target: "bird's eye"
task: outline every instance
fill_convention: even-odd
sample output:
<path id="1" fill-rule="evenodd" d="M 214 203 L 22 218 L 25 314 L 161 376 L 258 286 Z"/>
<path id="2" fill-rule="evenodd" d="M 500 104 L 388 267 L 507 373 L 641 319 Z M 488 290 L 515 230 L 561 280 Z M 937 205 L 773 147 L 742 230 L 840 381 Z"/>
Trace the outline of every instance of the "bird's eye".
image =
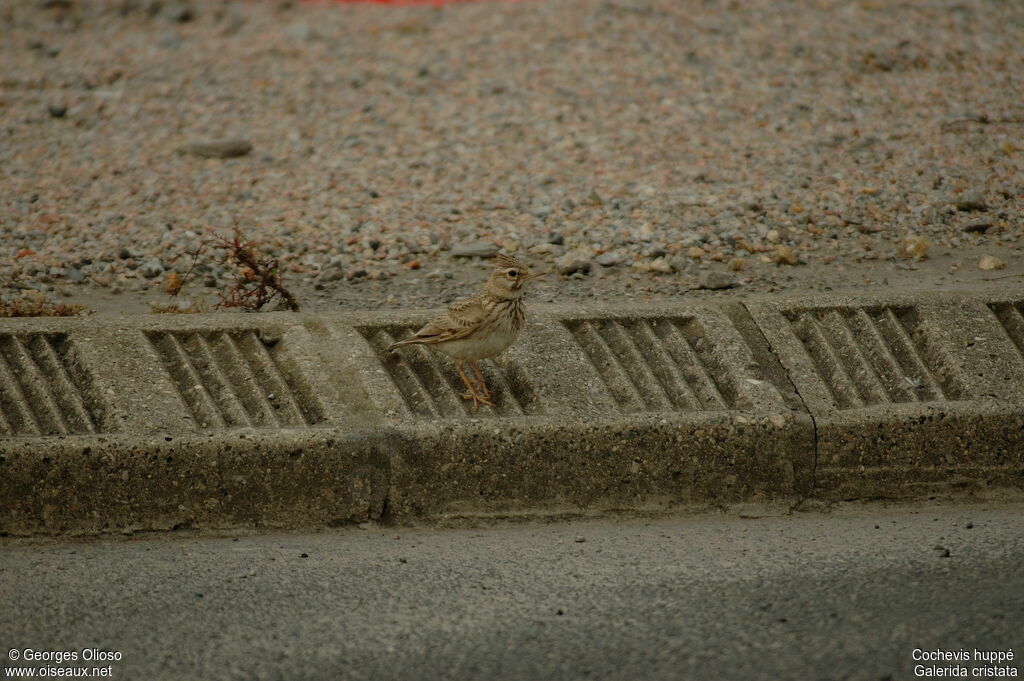
<path id="1" fill-rule="evenodd" d="M 514 270 L 510 270 L 507 272 L 507 276 L 514 279 L 518 276 L 518 272 Z"/>

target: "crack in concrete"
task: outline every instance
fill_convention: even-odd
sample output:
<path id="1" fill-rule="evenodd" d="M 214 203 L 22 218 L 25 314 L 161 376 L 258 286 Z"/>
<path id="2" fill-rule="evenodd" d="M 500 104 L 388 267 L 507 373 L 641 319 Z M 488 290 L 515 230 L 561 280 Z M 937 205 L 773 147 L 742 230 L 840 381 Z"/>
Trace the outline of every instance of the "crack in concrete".
<path id="1" fill-rule="evenodd" d="M 817 484 L 816 475 L 819 453 L 819 445 L 818 426 L 814 415 L 808 406 L 796 383 L 790 375 L 788 370 L 781 360 L 779 353 L 774 348 L 761 327 L 754 318 L 746 303 L 740 301 L 740 306 L 746 314 L 751 326 L 756 330 L 766 347 L 782 370 L 783 375 L 801 404 L 803 410 L 811 420 L 813 445 L 812 447 L 813 457 L 811 472 L 810 489 L 795 503 L 794 508 L 805 498 L 809 496 Z"/>

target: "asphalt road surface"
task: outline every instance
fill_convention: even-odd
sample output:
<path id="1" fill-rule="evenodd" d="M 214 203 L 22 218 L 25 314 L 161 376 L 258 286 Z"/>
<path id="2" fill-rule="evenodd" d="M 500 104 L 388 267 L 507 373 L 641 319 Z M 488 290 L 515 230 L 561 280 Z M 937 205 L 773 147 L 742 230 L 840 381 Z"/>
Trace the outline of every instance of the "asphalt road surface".
<path id="1" fill-rule="evenodd" d="M 29 662 L 32 667 L 108 667 L 112 679 L 225 679 L 394 680 L 469 679 L 799 679 L 914 679 L 914 666 L 962 669 L 971 679 L 979 667 L 1024 673 L 1024 508 L 993 506 L 854 510 L 837 513 L 751 518 L 724 515 L 446 530 L 377 527 L 311 535 L 116 540 L 34 545 L 10 540 L 0 546 L 0 655 L 5 675 L 18 664 L 8 658 L 50 654 L 50 660 Z M 1013 661 L 915 661 L 924 654 L 975 655 L 974 651 L 1013 652 Z M 56 664 L 52 655 L 74 651 L 78 659 Z"/>

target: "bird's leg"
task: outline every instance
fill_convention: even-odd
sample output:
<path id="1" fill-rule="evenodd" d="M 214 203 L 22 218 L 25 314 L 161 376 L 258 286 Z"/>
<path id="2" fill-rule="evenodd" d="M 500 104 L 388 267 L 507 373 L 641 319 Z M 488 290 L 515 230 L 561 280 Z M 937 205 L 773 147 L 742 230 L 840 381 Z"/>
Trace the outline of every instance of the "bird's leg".
<path id="1" fill-rule="evenodd" d="M 465 373 L 462 367 L 463 361 L 456 361 L 456 369 L 458 374 L 468 388 L 468 392 L 461 394 L 461 398 L 473 400 L 473 412 L 478 411 L 479 405 L 482 404 L 489 406 L 494 406 L 487 397 L 478 394 L 475 388 Z"/>
<path id="2" fill-rule="evenodd" d="M 466 375 L 463 370 L 463 362 L 460 360 L 456 360 L 456 371 L 467 387 L 469 391 L 460 395 L 465 399 L 470 399 L 476 396 L 474 387 Z"/>
<path id="3" fill-rule="evenodd" d="M 487 387 L 484 376 L 476 361 L 468 362 L 473 369 L 478 381 L 478 385 L 483 396 L 489 399 L 493 395 Z"/>

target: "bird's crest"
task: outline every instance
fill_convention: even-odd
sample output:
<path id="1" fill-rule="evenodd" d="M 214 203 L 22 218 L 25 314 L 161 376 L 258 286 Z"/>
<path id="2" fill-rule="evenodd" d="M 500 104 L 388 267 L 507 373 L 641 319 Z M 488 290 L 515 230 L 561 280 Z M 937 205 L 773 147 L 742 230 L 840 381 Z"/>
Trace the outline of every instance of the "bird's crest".
<path id="1" fill-rule="evenodd" d="M 504 254 L 498 254 L 495 258 L 496 264 L 501 267 L 512 267 L 520 269 L 528 269 L 528 267 L 521 261 L 511 256 Z"/>

